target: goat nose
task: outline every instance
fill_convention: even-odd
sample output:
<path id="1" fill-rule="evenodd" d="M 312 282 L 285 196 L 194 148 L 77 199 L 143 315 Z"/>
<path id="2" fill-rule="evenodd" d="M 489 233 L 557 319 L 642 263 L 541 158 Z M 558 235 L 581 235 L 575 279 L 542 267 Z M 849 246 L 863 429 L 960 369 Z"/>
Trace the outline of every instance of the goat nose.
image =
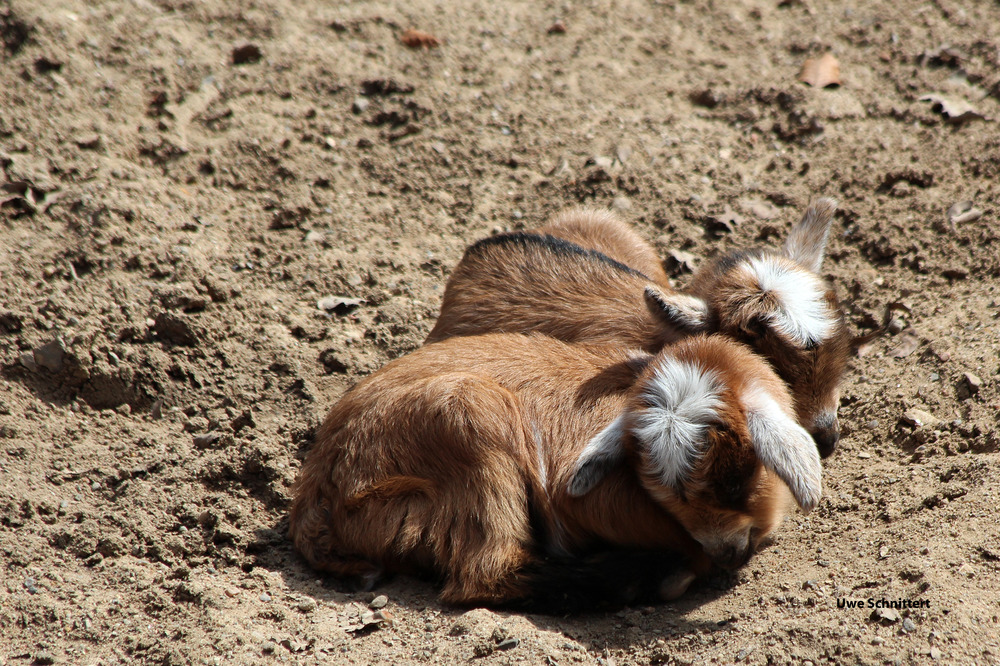
<path id="1" fill-rule="evenodd" d="M 811 434 L 814 440 L 821 458 L 825 458 L 831 455 L 835 449 L 840 437 L 839 426 L 835 416 L 831 416 L 824 416 L 816 419 Z"/>

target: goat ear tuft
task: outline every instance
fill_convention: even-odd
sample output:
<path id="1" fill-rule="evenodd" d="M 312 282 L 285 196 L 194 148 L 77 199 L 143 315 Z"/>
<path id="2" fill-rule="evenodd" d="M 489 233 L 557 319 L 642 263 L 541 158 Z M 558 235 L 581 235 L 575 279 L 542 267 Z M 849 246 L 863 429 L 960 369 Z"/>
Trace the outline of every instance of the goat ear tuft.
<path id="1" fill-rule="evenodd" d="M 821 269 L 828 237 L 834 214 L 837 208 L 837 202 L 830 198 L 821 198 L 814 201 L 805 211 L 800 221 L 791 231 L 785 243 L 785 255 L 816 273 Z"/>
<path id="2" fill-rule="evenodd" d="M 678 292 L 667 293 L 657 287 L 650 285 L 644 289 L 644 296 L 647 306 L 655 317 L 671 325 L 692 333 L 706 330 L 709 312 L 707 303 L 700 298 Z"/>
<path id="3" fill-rule="evenodd" d="M 818 506 L 822 493 L 821 473 L 822 468 L 816 444 L 810 435 L 787 414 L 777 403 L 761 389 L 757 389 L 747 405 L 747 422 L 755 452 L 763 464 L 777 475 L 789 488 L 796 501 L 803 511 L 807 512 Z"/>
<path id="4" fill-rule="evenodd" d="M 577 460 L 568 485 L 569 495 L 575 497 L 583 496 L 591 490 L 616 467 L 620 464 L 624 457 L 625 413 L 623 413 L 590 440 Z"/>

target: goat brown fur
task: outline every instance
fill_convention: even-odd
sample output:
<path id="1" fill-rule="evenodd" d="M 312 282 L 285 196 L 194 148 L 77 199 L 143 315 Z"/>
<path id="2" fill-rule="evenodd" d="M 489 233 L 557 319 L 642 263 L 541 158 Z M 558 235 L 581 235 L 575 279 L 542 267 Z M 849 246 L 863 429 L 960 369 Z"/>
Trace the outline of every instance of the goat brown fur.
<path id="1" fill-rule="evenodd" d="M 719 337 L 694 336 L 664 350 L 658 356 L 567 344 L 543 335 L 495 335 L 455 338 L 424 347 L 389 364 L 348 391 L 329 413 L 294 485 L 290 533 L 297 548 L 313 566 L 342 575 L 374 576 L 382 571 L 429 571 L 444 577 L 443 600 L 459 604 L 500 603 L 531 596 L 534 583 L 527 571 L 549 552 L 575 553 L 595 544 L 660 549 L 683 554 L 694 573 L 704 573 L 713 561 L 728 568 L 742 564 L 763 537 L 777 526 L 789 507 L 788 481 L 809 476 L 809 488 L 792 488 L 799 503 L 810 509 L 819 497 L 819 461 L 806 435 L 792 420 L 788 392 L 765 364 L 743 346 Z M 656 452 L 629 430 L 650 409 L 658 371 L 670 363 L 690 363 L 717 379 L 720 405 L 710 422 L 699 425 L 704 436 L 691 448 L 692 466 L 673 482 L 665 482 L 650 459 Z M 795 440 L 794 451 L 807 451 L 795 470 L 773 458 L 775 446 L 754 441 L 753 396 L 765 395 L 776 413 L 766 429 Z"/>
<path id="2" fill-rule="evenodd" d="M 811 432 L 822 455 L 832 454 L 839 436 L 837 417 L 839 385 L 853 346 L 835 292 L 818 274 L 836 205 L 831 199 L 818 199 L 805 212 L 786 240 L 784 252 L 763 250 L 728 253 L 698 269 L 684 292 L 673 289 L 653 248 L 611 212 L 574 208 L 555 217 L 551 223 L 534 232 L 520 232 L 487 239 L 471 246 L 448 280 L 439 318 L 427 341 L 488 332 L 541 332 L 567 341 L 642 347 L 650 352 L 693 332 L 720 332 L 747 343 L 769 360 L 791 389 L 799 421 Z M 755 259 L 770 261 L 801 282 L 814 282 L 821 292 L 830 324 L 828 334 L 815 344 L 789 340 L 768 319 L 784 306 L 746 270 L 746 263 Z"/>

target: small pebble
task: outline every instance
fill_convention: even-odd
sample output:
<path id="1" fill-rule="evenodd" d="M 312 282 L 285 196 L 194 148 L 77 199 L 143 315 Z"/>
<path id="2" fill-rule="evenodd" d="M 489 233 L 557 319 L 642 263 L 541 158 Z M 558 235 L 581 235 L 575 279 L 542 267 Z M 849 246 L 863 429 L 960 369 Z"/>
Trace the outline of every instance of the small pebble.
<path id="1" fill-rule="evenodd" d="M 518 646 L 520 641 L 517 638 L 512 637 L 502 640 L 497 646 L 497 650 L 509 650 L 514 648 Z"/>
<path id="2" fill-rule="evenodd" d="M 220 439 L 221 435 L 218 431 L 213 431 L 198 435 L 193 437 L 193 444 L 199 448 L 205 448 L 210 446 Z"/>
<path id="3" fill-rule="evenodd" d="M 902 420 L 912 426 L 919 427 L 927 426 L 932 428 L 942 422 L 937 418 L 928 412 L 914 408 L 906 411 L 902 416 Z"/>
<path id="4" fill-rule="evenodd" d="M 886 625 L 895 623 L 901 620 L 900 614 L 897 610 L 889 608 L 877 608 L 872 614 L 871 619 L 875 620 Z"/>
<path id="5" fill-rule="evenodd" d="M 33 351 L 33 355 L 35 363 L 46 368 L 54 373 L 62 370 L 64 364 L 65 350 L 64 346 L 61 340 L 57 338 L 37 348 Z"/>
<path id="6" fill-rule="evenodd" d="M 297 605 L 298 610 L 302 612 L 311 612 L 317 608 L 317 603 L 313 598 L 308 598 L 299 602 Z"/>
<path id="7" fill-rule="evenodd" d="M 903 631 L 908 633 L 912 632 L 916 630 L 916 626 L 914 622 L 909 618 L 905 618 L 902 623 L 902 627 Z"/>
<path id="8" fill-rule="evenodd" d="M 388 599 L 386 595 L 378 595 L 370 602 L 369 607 L 372 609 L 379 609 L 384 607 L 388 604 Z"/>
<path id="9" fill-rule="evenodd" d="M 962 376 L 962 380 L 970 395 L 974 395 L 978 393 L 982 385 L 982 380 L 976 375 L 966 371 Z"/>
<path id="10" fill-rule="evenodd" d="M 51 652 L 43 651 L 33 654 L 32 665 L 47 666 L 55 663 L 55 657 Z"/>
<path id="11" fill-rule="evenodd" d="M 269 602 L 273 599 L 272 598 L 267 592 L 264 592 L 259 595 L 260 602 L 261 601 L 266 603 Z"/>
<path id="12" fill-rule="evenodd" d="M 226 588 L 225 591 L 226 596 L 233 598 L 237 597 L 240 593 L 239 589 L 233 588 Z"/>

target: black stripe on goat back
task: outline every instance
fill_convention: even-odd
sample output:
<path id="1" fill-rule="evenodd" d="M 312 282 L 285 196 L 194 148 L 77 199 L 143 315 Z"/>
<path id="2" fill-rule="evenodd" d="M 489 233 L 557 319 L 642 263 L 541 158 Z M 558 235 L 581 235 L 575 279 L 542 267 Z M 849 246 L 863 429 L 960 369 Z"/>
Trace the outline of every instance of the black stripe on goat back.
<path id="1" fill-rule="evenodd" d="M 479 240 L 468 248 L 465 254 L 469 256 L 475 256 L 481 254 L 489 248 L 509 246 L 514 246 L 524 249 L 537 248 L 559 256 L 581 259 L 603 263 L 619 271 L 648 280 L 648 276 L 596 250 L 585 248 L 575 243 L 547 234 L 538 234 L 518 231 L 500 234 Z"/>

